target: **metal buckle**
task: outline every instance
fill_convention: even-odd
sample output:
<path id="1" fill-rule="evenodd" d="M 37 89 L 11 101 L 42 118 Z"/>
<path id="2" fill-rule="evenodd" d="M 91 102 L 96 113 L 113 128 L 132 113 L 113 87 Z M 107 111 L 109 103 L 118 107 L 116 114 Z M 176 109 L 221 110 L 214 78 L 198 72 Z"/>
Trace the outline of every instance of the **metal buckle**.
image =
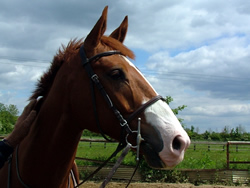
<path id="1" fill-rule="evenodd" d="M 124 119 L 122 123 L 120 123 L 121 127 L 123 127 L 128 124 L 126 120 Z"/>
<path id="2" fill-rule="evenodd" d="M 98 78 L 97 74 L 93 74 L 91 77 L 92 81 L 94 81 L 96 84 L 98 82 Z"/>

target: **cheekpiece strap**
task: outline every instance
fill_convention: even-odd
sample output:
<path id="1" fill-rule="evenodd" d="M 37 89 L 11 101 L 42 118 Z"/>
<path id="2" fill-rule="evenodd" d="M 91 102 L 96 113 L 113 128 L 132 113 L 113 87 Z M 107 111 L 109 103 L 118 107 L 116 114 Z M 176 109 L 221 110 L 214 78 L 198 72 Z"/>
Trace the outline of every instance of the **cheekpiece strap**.
<path id="1" fill-rule="evenodd" d="M 110 51 L 101 53 L 94 56 L 90 58 L 87 58 L 84 48 L 83 44 L 80 48 L 80 55 L 82 59 L 82 64 L 86 71 L 89 77 L 96 86 L 107 103 L 110 109 L 112 110 L 119 121 L 122 128 L 123 129 L 125 129 L 128 134 L 131 134 L 132 132 L 127 122 L 116 107 L 113 104 L 109 96 L 103 86 L 99 80 L 98 76 L 95 73 L 90 63 L 98 60 L 102 57 L 103 57 L 120 54 L 121 55 L 123 54 L 119 51 Z M 94 94 L 92 90 L 92 99 L 94 95 Z"/>

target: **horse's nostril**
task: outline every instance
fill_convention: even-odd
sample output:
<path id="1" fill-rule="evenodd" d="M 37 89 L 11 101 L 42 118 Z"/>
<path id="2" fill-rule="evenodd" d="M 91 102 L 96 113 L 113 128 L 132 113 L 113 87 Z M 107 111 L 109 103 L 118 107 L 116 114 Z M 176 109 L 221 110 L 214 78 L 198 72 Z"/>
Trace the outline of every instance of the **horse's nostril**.
<path id="1" fill-rule="evenodd" d="M 172 145 L 173 149 L 178 150 L 182 149 L 181 148 L 181 141 L 179 140 L 179 136 L 176 136 L 173 141 Z"/>

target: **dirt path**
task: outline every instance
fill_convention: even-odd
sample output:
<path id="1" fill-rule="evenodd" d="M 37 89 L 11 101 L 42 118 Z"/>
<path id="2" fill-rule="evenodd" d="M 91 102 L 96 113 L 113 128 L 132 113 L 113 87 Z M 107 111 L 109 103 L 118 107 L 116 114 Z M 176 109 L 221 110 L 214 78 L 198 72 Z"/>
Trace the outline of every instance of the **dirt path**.
<path id="1" fill-rule="evenodd" d="M 207 185 L 195 186 L 192 184 L 179 184 L 161 183 L 131 183 L 129 187 L 130 188 L 236 188 L 233 186 L 213 185 Z M 117 183 L 111 182 L 105 187 L 110 188 L 124 188 L 126 185 L 126 183 Z M 81 188 L 85 187 L 90 188 L 98 188 L 101 184 L 102 183 L 88 182 L 79 187 Z M 246 188 L 246 186 L 237 186 L 237 188 Z"/>

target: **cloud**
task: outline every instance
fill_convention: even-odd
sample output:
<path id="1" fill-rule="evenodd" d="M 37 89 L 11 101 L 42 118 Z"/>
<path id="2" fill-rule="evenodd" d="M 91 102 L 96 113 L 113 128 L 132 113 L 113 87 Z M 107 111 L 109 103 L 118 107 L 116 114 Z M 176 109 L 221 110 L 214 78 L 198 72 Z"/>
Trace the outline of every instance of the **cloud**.
<path id="1" fill-rule="evenodd" d="M 142 5 L 141 9 L 134 5 L 136 8 L 136 12 L 133 12 L 132 17 L 133 22 L 130 24 L 132 32 L 129 37 L 133 39 L 129 45 L 144 49 L 148 51 L 156 51 L 162 48 L 170 50 L 177 48 L 187 49 L 191 46 L 195 46 L 199 45 L 207 40 L 215 39 L 224 35 L 224 34 L 233 35 L 236 33 L 249 33 L 248 26 L 248 16 L 239 11 L 240 7 L 245 6 L 245 1 L 237 2 L 230 1 L 230 3 L 226 3 L 223 1 L 218 2 L 214 1 L 206 1 L 206 3 L 197 1 L 196 2 L 184 1 L 176 1 L 170 7 L 165 1 L 158 1 L 157 5 L 157 9 L 151 4 Z"/>
<path id="2" fill-rule="evenodd" d="M 61 44 L 66 45 L 70 39 L 79 38 L 86 36 L 98 19 L 105 5 L 109 5 L 108 24 L 107 34 L 111 33 L 120 23 L 127 14 L 129 18 L 129 28 L 125 44 L 130 48 L 138 52 L 136 65 L 140 67 L 143 73 L 162 96 L 171 95 L 174 99 L 171 108 L 184 104 L 189 106 L 180 114 L 187 124 L 196 126 L 203 130 L 207 128 L 229 125 L 236 126 L 240 124 L 250 127 L 249 113 L 250 96 L 249 67 L 248 63 L 250 59 L 250 15 L 249 11 L 250 5 L 248 1 L 241 0 L 235 1 L 231 0 L 225 1 L 210 0 L 204 1 L 167 1 L 161 0 L 151 1 L 133 0 L 121 1 L 103 0 L 89 1 L 85 0 L 81 1 L 50 1 L 46 0 L 27 3 L 21 0 L 1 1 L 0 12 L 0 42 L 0 102 L 16 104 L 21 112 L 34 88 L 36 81 L 48 67 Z"/>
<path id="3" fill-rule="evenodd" d="M 160 51 L 149 57 L 147 65 L 153 76 L 153 84 L 162 95 L 170 95 L 176 100 L 173 104 L 173 107 L 184 104 L 188 107 L 180 114 L 186 124 L 199 127 L 201 131 L 205 131 L 209 127 L 213 130 L 227 125 L 233 127 L 239 125 L 249 125 L 250 105 L 249 107 L 250 91 L 250 78 L 249 74 L 250 70 L 249 63 L 250 58 L 249 49 L 249 36 L 233 36 L 231 37 L 224 37 L 213 41 L 194 49 L 187 51 L 180 51 L 173 56 L 167 51 Z"/>
<path id="4" fill-rule="evenodd" d="M 224 38 L 216 40 L 212 44 L 200 47 L 187 52 L 181 52 L 173 57 L 163 51 L 154 54 L 149 58 L 148 67 L 152 70 L 158 71 L 160 77 L 171 79 L 184 85 L 188 85 L 198 91 L 209 91 L 211 96 L 223 98 L 235 99 L 236 96 L 239 99 L 246 100 L 250 98 L 250 84 L 249 80 L 250 78 L 249 74 L 250 70 L 249 64 L 250 56 L 249 52 L 250 48 L 249 44 L 247 44 L 248 38 L 246 37 L 234 37 L 230 38 Z"/>

